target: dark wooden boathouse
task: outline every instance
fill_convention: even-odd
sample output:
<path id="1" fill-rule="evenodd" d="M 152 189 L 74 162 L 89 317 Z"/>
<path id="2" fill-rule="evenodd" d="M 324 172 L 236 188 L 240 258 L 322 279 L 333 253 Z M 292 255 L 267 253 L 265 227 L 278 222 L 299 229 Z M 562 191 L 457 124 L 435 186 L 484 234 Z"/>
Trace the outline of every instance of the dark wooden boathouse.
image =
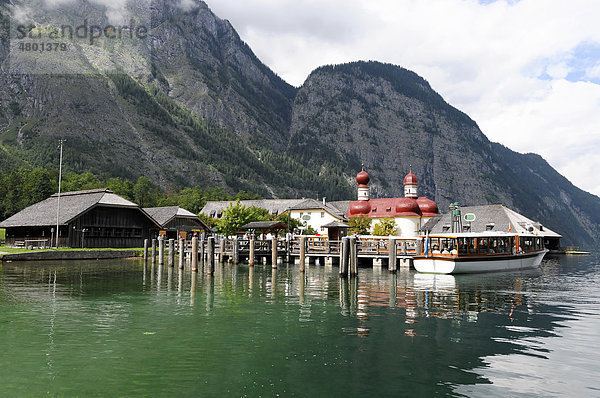
<path id="1" fill-rule="evenodd" d="M 161 227 L 161 233 L 168 239 L 190 239 L 195 232 L 200 236 L 201 231 L 207 233 L 212 231 L 209 226 L 199 217 L 195 214 L 178 206 L 163 207 L 144 208 L 144 211 L 152 217 Z"/>
<path id="2" fill-rule="evenodd" d="M 115 194 L 109 188 L 92 190 L 61 193 L 60 198 L 60 210 L 58 219 L 59 229 L 59 247 L 111 248 L 120 248 L 143 247 L 145 239 L 150 239 L 162 227 L 138 205 Z M 6 244 L 13 245 L 50 246 L 55 232 L 57 221 L 58 193 L 25 209 L 0 223 L 0 228 L 6 228 Z"/>

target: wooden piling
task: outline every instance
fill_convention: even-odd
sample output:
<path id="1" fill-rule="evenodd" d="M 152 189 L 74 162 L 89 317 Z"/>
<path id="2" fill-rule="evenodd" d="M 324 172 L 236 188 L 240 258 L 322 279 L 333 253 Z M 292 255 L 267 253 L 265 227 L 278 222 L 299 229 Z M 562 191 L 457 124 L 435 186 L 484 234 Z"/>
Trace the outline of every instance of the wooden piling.
<path id="1" fill-rule="evenodd" d="M 149 244 L 148 239 L 145 239 L 144 242 L 144 250 L 143 255 L 144 261 L 147 261 L 148 257 L 148 246 Z"/>
<path id="2" fill-rule="evenodd" d="M 168 266 L 170 267 L 174 267 L 175 250 L 174 239 L 169 239 L 168 244 L 169 242 L 169 247 L 168 245 L 169 250 L 168 257 Z"/>
<path id="3" fill-rule="evenodd" d="M 219 244 L 219 264 L 224 264 L 225 260 L 225 246 L 226 242 L 225 238 L 221 238 Z"/>
<path id="4" fill-rule="evenodd" d="M 255 262 L 255 239 L 251 239 L 249 243 L 249 266 L 252 267 L 254 266 Z"/>
<path id="5" fill-rule="evenodd" d="M 199 245 L 199 258 L 202 263 L 206 263 L 206 248 L 205 241 L 201 239 L 198 241 Z"/>
<path id="6" fill-rule="evenodd" d="M 341 242 L 340 257 L 340 266 L 339 271 L 340 277 L 346 277 L 348 274 L 349 247 L 349 237 L 343 237 Z"/>
<path id="7" fill-rule="evenodd" d="M 152 261 L 153 262 L 157 261 L 156 260 L 157 241 L 156 239 L 152 239 L 151 253 Z"/>
<path id="8" fill-rule="evenodd" d="M 186 241 L 182 238 L 180 238 L 179 241 L 179 269 L 184 269 L 185 257 L 185 247 Z"/>
<path id="9" fill-rule="evenodd" d="M 307 238 L 303 235 L 300 239 L 300 252 L 299 256 L 300 260 L 300 272 L 304 272 L 305 270 L 306 250 L 306 246 Z"/>
<path id="10" fill-rule="evenodd" d="M 271 239 L 271 259 L 272 269 L 276 269 L 277 267 L 277 248 L 278 242 L 276 237 L 275 237 Z"/>
<path id="11" fill-rule="evenodd" d="M 191 264 L 192 272 L 198 272 L 198 238 L 193 236 L 192 241 Z"/>
<path id="12" fill-rule="evenodd" d="M 349 275 L 352 276 L 356 276 L 358 272 L 358 258 L 357 253 L 356 238 L 352 237 L 349 240 Z"/>
<path id="13" fill-rule="evenodd" d="M 209 237 L 207 241 L 207 261 L 205 265 L 205 273 L 210 274 L 214 274 L 215 266 L 215 238 L 213 237 Z"/>
<path id="14" fill-rule="evenodd" d="M 165 244 L 164 237 L 163 239 L 162 237 L 158 239 L 159 252 L 158 253 L 158 263 L 159 265 L 163 265 L 164 263 L 164 254 Z"/>
<path id="15" fill-rule="evenodd" d="M 239 262 L 239 241 L 237 237 L 235 237 L 233 241 L 233 263 L 237 265 Z"/>
<path id="16" fill-rule="evenodd" d="M 396 239 L 392 238 L 389 241 L 389 261 L 388 268 L 389 272 L 395 273 L 397 269 L 397 243 Z"/>

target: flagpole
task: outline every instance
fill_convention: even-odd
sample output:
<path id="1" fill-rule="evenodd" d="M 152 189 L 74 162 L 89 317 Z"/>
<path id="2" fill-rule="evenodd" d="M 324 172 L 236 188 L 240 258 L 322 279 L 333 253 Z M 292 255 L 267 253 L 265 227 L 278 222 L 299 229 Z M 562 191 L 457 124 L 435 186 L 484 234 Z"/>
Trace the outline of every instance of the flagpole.
<path id="1" fill-rule="evenodd" d="M 56 234 L 55 247 L 58 248 L 59 236 L 59 224 L 60 202 L 61 187 L 62 171 L 62 166 L 63 148 L 63 144 L 64 140 L 60 138 L 59 142 L 60 146 L 59 168 L 58 191 L 57 205 L 56 220 Z"/>

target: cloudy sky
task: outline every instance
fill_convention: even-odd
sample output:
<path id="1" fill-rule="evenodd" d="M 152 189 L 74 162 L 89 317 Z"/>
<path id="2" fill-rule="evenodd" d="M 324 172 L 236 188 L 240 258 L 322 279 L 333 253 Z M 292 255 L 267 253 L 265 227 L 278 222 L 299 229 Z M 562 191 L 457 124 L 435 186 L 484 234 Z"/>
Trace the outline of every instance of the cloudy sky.
<path id="1" fill-rule="evenodd" d="M 451 104 L 470 115 L 490 139 L 522 153 L 533 152 L 540 154 L 554 167 L 578 186 L 600 197 L 600 127 L 600 1 L 594 0 L 269 0 L 206 0 L 210 7 L 220 17 L 229 20 L 262 61 L 292 85 L 300 86 L 310 72 L 318 66 L 358 60 L 375 60 L 397 64 L 420 74 Z"/>

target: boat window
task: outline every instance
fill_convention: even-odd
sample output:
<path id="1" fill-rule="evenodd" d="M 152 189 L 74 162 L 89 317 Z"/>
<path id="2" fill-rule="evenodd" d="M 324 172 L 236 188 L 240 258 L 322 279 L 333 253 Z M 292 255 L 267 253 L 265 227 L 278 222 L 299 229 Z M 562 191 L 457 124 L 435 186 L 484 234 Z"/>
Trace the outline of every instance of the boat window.
<path id="1" fill-rule="evenodd" d="M 487 238 L 478 238 L 477 241 L 477 252 L 483 254 L 488 253 L 488 249 L 489 239 Z"/>
<path id="2" fill-rule="evenodd" d="M 459 241 L 459 249 L 458 247 L 459 254 L 471 254 L 475 253 L 474 239 L 472 238 L 461 238 L 457 241 Z"/>
<path id="3" fill-rule="evenodd" d="M 488 223 L 490 224 L 486 224 L 486 231 L 492 231 L 494 229 L 495 225 L 494 223 Z"/>

